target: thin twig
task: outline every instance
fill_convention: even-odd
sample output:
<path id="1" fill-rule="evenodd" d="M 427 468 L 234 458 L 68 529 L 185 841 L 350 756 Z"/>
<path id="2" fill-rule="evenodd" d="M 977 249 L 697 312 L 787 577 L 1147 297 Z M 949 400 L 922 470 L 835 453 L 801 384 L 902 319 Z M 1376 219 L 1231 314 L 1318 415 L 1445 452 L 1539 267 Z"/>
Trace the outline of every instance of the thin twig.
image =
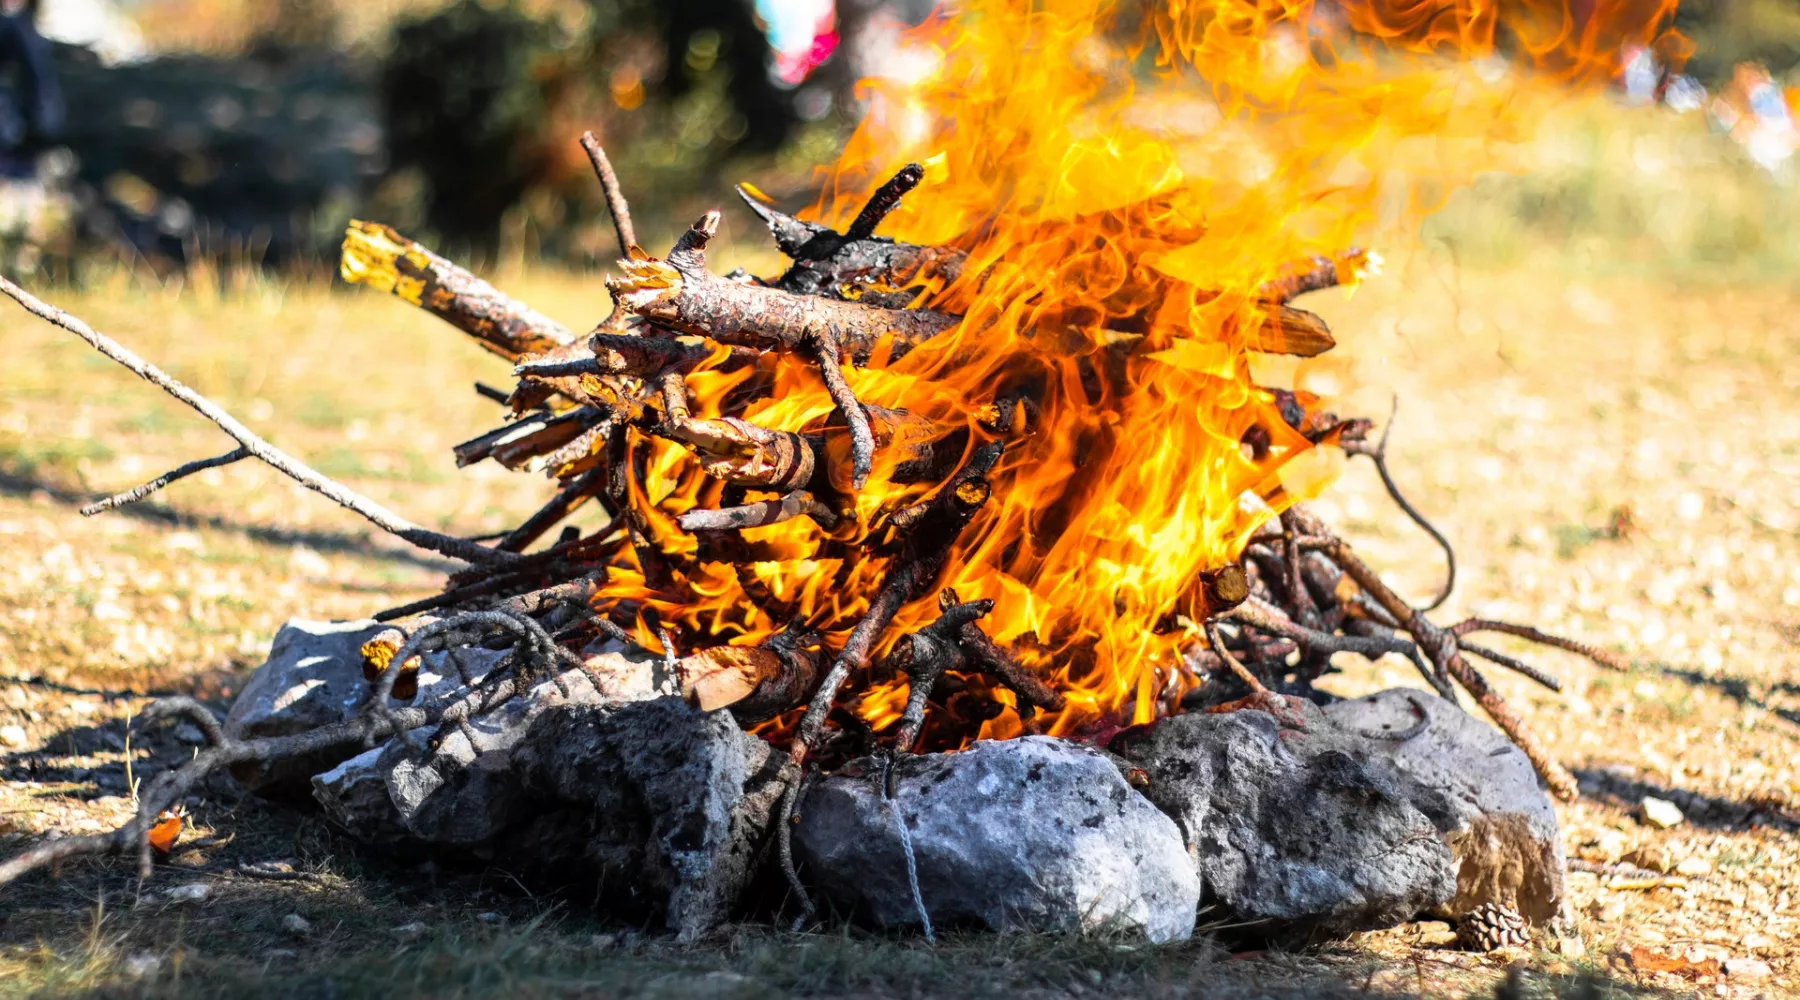
<path id="1" fill-rule="evenodd" d="M 1629 665 L 1616 655 L 1589 644 L 1543 632 L 1533 627 L 1500 621 L 1478 618 L 1471 618 L 1448 628 L 1450 632 L 1459 638 L 1476 632 L 1496 632 L 1522 638 L 1532 642 L 1575 653 L 1609 669 L 1624 672 L 1630 670 Z"/>
<path id="2" fill-rule="evenodd" d="M 93 516 L 113 508 L 140 501 L 173 482 L 202 471 L 231 464 L 252 456 L 247 449 L 240 447 L 228 453 L 187 463 L 131 490 L 113 495 L 81 508 L 78 512 L 83 516 Z"/>
<path id="3" fill-rule="evenodd" d="M 1363 455 L 1371 459 L 1391 499 L 1440 546 L 1446 557 L 1446 576 L 1438 594 L 1431 602 L 1421 607 L 1420 611 L 1432 611 L 1443 605 L 1452 593 L 1456 578 L 1456 561 L 1453 547 L 1446 537 L 1407 500 L 1393 478 L 1386 461 L 1386 450 L 1397 413 L 1398 400 L 1397 393 L 1393 398 L 1389 417 L 1378 444 L 1371 450 L 1365 442 L 1343 442 L 1342 447 L 1347 453 Z"/>
<path id="4" fill-rule="evenodd" d="M 1205 634 L 1214 651 L 1237 677 L 1250 688 L 1254 695 L 1268 695 L 1268 689 L 1240 660 L 1227 648 L 1215 620 L 1208 620 L 1204 625 Z"/>
<path id="5" fill-rule="evenodd" d="M 613 221 L 621 256 L 627 256 L 631 248 L 637 244 L 629 209 L 620 184 L 612 166 L 597 138 L 591 130 L 581 136 L 580 143 L 587 155 L 602 187 Z"/>
<path id="6" fill-rule="evenodd" d="M 0 275 L 0 290 L 34 315 L 77 336 L 120 365 L 190 406 L 233 438 L 254 457 L 413 545 L 451 557 L 472 563 L 499 563 L 517 557 L 420 527 L 370 499 L 334 481 L 265 441 L 215 404 L 107 336 L 96 331 L 80 319 L 33 296 L 12 281 Z"/>
<path id="7" fill-rule="evenodd" d="M 1464 652 L 1478 656 L 1514 671 L 1536 682 L 1542 686 L 1558 693 L 1562 692 L 1562 684 L 1558 678 L 1532 665 L 1494 650 L 1459 639 L 1458 646 Z"/>

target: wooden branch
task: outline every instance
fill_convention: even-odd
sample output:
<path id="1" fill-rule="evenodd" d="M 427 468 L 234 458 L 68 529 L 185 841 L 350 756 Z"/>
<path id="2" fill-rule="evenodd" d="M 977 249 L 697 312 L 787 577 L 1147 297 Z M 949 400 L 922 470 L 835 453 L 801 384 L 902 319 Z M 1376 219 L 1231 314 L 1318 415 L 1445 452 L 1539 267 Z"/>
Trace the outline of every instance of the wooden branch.
<path id="1" fill-rule="evenodd" d="M 1442 673 L 1452 678 L 1472 695 L 1490 717 L 1526 755 L 1552 792 L 1564 800 L 1572 800 L 1579 792 L 1573 776 L 1556 761 L 1488 681 L 1462 657 L 1454 634 L 1433 624 L 1389 588 L 1369 566 L 1354 555 L 1348 544 L 1332 535 L 1309 513 L 1301 515 L 1297 508 L 1289 508 L 1305 523 L 1307 532 L 1317 538 L 1317 546 L 1413 636 L 1416 643 Z"/>
<path id="2" fill-rule="evenodd" d="M 675 669 L 684 699 L 706 712 L 729 707 L 740 724 L 750 725 L 772 718 L 802 702 L 818 676 L 820 655 L 816 649 L 817 634 L 791 627 L 757 646 L 720 646 L 699 651 L 678 661 Z"/>
<path id="3" fill-rule="evenodd" d="M 827 531 L 833 530 L 840 521 L 838 514 L 816 500 L 810 493 L 796 490 L 781 497 L 722 509 L 696 508 L 678 516 L 677 523 L 684 531 L 693 532 L 742 529 L 780 523 L 802 515 L 808 516 Z"/>
<path id="4" fill-rule="evenodd" d="M 924 169 L 919 163 L 909 163 L 876 190 L 843 235 L 846 242 L 855 242 L 865 240 L 873 236 L 875 230 L 888 214 L 897 208 L 903 197 L 920 183 L 924 176 Z"/>
<path id="5" fill-rule="evenodd" d="M 604 490 L 607 474 L 605 466 L 598 466 L 575 479 L 542 508 L 504 537 L 496 547 L 509 552 L 522 552 L 546 532 L 567 517 L 580 505 Z"/>
<path id="6" fill-rule="evenodd" d="M 187 463 L 131 490 L 114 495 L 83 507 L 78 512 L 83 516 L 93 516 L 113 508 L 140 501 L 173 482 L 198 472 L 235 463 L 252 455 L 247 449 L 241 447 L 224 454 Z"/>
<path id="7" fill-rule="evenodd" d="M 888 662 L 900 666 L 909 676 L 909 693 L 896 734 L 894 748 L 903 753 L 911 753 L 922 730 L 925 710 L 933 687 L 945 671 L 963 668 L 966 662 L 966 649 L 960 638 L 963 630 L 993 610 L 993 600 L 960 603 L 953 591 L 946 589 L 939 596 L 940 616 L 929 625 L 903 638 L 896 646 Z"/>
<path id="8" fill-rule="evenodd" d="M 628 205 L 619 182 L 611 164 L 593 131 L 587 131 L 580 137 L 580 144 L 586 153 L 602 187 L 614 225 L 621 257 L 628 256 L 630 249 L 637 244 Z"/>
<path id="9" fill-rule="evenodd" d="M 1474 633 L 1489 631 L 1510 635 L 1529 641 L 1574 653 L 1612 670 L 1624 672 L 1630 669 L 1629 665 L 1617 655 L 1589 644 L 1543 632 L 1533 627 L 1488 619 L 1471 618 L 1450 627 L 1448 631 L 1459 638 Z"/>
<path id="10" fill-rule="evenodd" d="M 573 343 L 577 338 L 568 329 L 500 291 L 468 271 L 382 224 L 353 220 L 346 232 L 339 271 L 345 281 L 386 291 L 437 316 L 475 338 L 485 348 L 511 361 Z"/>
<path id="11" fill-rule="evenodd" d="M 365 518 L 376 526 L 416 546 L 460 560 L 477 563 L 499 563 L 515 558 L 511 555 L 417 526 L 372 500 L 332 480 L 265 441 L 218 406 L 115 341 L 98 332 L 79 319 L 40 300 L 6 278 L 0 276 L 0 293 L 6 294 L 36 316 L 75 335 L 128 370 L 185 403 L 237 441 L 252 456 L 302 484 Z"/>
<path id="12" fill-rule="evenodd" d="M 960 322 L 960 317 L 924 310 L 878 308 L 850 302 L 799 295 L 780 289 L 728 281 L 705 271 L 704 248 L 718 227 L 718 212 L 709 212 L 689 230 L 666 260 L 621 261 L 621 275 L 606 281 L 617 307 L 678 332 L 705 337 L 721 343 L 770 350 L 798 351 L 828 341 L 853 363 L 866 363 L 882 342 L 890 344 L 891 358 L 898 358 L 916 346 Z"/>
<path id="13" fill-rule="evenodd" d="M 791 491 L 802 489 L 812 480 L 817 464 L 815 444 L 800 434 L 770 430 L 733 416 L 701 420 L 690 416 L 684 381 L 678 373 L 667 373 L 660 382 L 665 424 L 655 430 L 658 435 L 691 446 L 705 473 L 730 483 L 757 488 Z"/>
<path id="14" fill-rule="evenodd" d="M 801 765 L 820 737 L 839 688 L 853 670 L 866 669 L 871 648 L 901 607 L 928 591 L 941 571 L 956 537 L 992 495 L 987 476 L 1000 456 L 1004 443 L 994 442 L 979 448 L 966 467 L 931 500 L 923 514 L 914 519 L 898 554 L 864 617 L 856 624 L 808 706 L 790 749 L 790 760 Z"/>
<path id="15" fill-rule="evenodd" d="M 1383 260 L 1379 254 L 1357 248 L 1351 248 L 1333 257 L 1314 255 L 1302 263 L 1285 268 L 1279 276 L 1260 287 L 1259 295 L 1268 301 L 1285 304 L 1302 295 L 1359 281 L 1363 278 L 1379 274 Z"/>

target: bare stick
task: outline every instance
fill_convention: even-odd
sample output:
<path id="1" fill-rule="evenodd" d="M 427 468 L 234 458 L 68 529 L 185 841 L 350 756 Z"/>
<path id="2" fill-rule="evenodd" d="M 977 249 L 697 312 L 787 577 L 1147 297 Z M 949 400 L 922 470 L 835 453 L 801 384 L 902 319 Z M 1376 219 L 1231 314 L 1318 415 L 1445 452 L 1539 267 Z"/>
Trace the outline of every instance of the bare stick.
<path id="1" fill-rule="evenodd" d="M 515 557 L 465 540 L 425 529 L 403 518 L 374 501 L 334 481 L 265 441 L 215 404 L 71 314 L 43 302 L 1 275 L 0 290 L 34 315 L 77 336 L 123 367 L 182 401 L 234 438 L 250 455 L 413 545 L 470 563 L 501 563 Z"/>
<path id="2" fill-rule="evenodd" d="M 844 417 L 850 432 L 852 455 L 853 487 L 859 489 L 864 485 L 872 469 L 875 442 L 868 415 L 843 375 L 838 347 L 835 341 L 823 337 L 814 339 L 813 346 L 824 383 L 831 397 Z"/>
<path id="3" fill-rule="evenodd" d="M 897 207 L 903 197 L 920 183 L 924 176 L 924 169 L 919 163 L 909 163 L 876 190 L 843 235 L 845 241 L 867 240 L 887 215 Z"/>
<path id="4" fill-rule="evenodd" d="M 1397 412 L 1398 396 L 1394 395 L 1388 420 L 1378 444 L 1371 449 L 1365 442 L 1343 442 L 1342 446 L 1348 454 L 1360 454 L 1370 458 L 1374 464 L 1389 496 L 1407 515 L 1435 541 L 1444 552 L 1446 560 L 1446 577 L 1436 598 L 1422 607 L 1422 611 L 1434 610 L 1446 602 L 1453 590 L 1456 577 L 1456 563 L 1454 550 L 1448 539 L 1405 498 L 1391 474 L 1386 461 L 1386 450 Z"/>
<path id="5" fill-rule="evenodd" d="M 1418 610 L 1410 606 L 1380 579 L 1378 574 L 1354 554 L 1347 542 L 1330 535 L 1309 512 L 1301 516 L 1297 508 L 1291 508 L 1312 538 L 1296 539 L 1296 544 L 1315 543 L 1363 589 L 1394 617 L 1410 634 L 1442 674 L 1453 678 L 1469 692 L 1505 734 L 1522 750 L 1553 793 L 1568 801 L 1577 796 L 1579 787 L 1571 774 L 1556 761 L 1483 675 L 1462 657 L 1454 634 L 1428 621 Z"/>
<path id="6" fill-rule="evenodd" d="M 621 257 L 628 256 L 630 248 L 637 244 L 629 209 L 620 184 L 612 166 L 597 138 L 592 131 L 587 131 L 580 137 L 580 143 L 587 155 L 602 187 L 614 225 L 619 244 Z"/>
<path id="7" fill-rule="evenodd" d="M 1512 670 L 1555 692 L 1562 692 L 1562 684 L 1556 677 L 1532 665 L 1493 650 L 1458 639 L 1458 646 L 1463 652 L 1475 655 Z"/>
<path id="8" fill-rule="evenodd" d="M 93 516 L 113 508 L 140 501 L 173 482 L 198 472 L 231 464 L 251 456 L 247 449 L 241 447 L 228 453 L 187 463 L 131 490 L 116 494 L 81 508 L 78 512 L 83 516 Z"/>
<path id="9" fill-rule="evenodd" d="M 805 514 L 829 532 L 840 522 L 838 515 L 805 491 L 793 491 L 779 498 L 719 509 L 695 509 L 678 516 L 677 523 L 684 531 L 721 530 L 757 527 L 780 523 Z"/>
<path id="10" fill-rule="evenodd" d="M 1269 695 L 1268 690 L 1226 646 L 1215 621 L 1210 620 L 1204 624 L 1205 633 L 1214 651 L 1240 680 L 1248 686 L 1254 695 Z"/>
<path id="11" fill-rule="evenodd" d="M 1630 666 L 1614 654 L 1589 644 L 1543 632 L 1533 627 L 1488 619 L 1470 618 L 1447 629 L 1459 638 L 1476 632 L 1497 632 L 1577 654 L 1607 668 L 1622 672 L 1630 670 Z"/>
<path id="12" fill-rule="evenodd" d="M 441 713 L 437 708 L 402 708 L 385 717 L 363 716 L 296 734 L 240 741 L 224 738 L 217 724 L 202 729 L 214 744 L 200 750 L 189 760 L 156 776 L 140 794 L 138 811 L 132 819 L 111 833 L 69 837 L 40 843 L 0 864 L 0 885 L 5 885 L 24 875 L 72 857 L 123 854 L 136 849 L 140 860 L 140 878 L 149 878 L 151 858 L 147 838 L 158 814 L 184 797 L 199 782 L 213 772 L 244 761 L 274 761 L 307 755 L 341 746 L 364 744 L 435 722 Z M 145 718 L 179 717 L 199 720 L 183 705 L 147 709 Z"/>

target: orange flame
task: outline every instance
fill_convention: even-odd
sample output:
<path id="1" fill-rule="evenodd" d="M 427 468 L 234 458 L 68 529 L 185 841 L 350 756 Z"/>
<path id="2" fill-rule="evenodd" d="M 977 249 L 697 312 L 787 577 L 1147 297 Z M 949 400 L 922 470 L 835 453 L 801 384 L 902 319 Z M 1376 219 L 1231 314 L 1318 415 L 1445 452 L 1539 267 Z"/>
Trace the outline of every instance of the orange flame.
<path id="1" fill-rule="evenodd" d="M 1274 307 L 1257 291 L 1286 265 L 1413 225 L 1454 186 L 1497 164 L 1497 145 L 1520 131 L 1553 89 L 1610 78 L 1623 44 L 1652 42 L 1674 3 L 1588 1 L 1585 13 L 1556 0 L 1348 0 L 1341 4 L 1267 0 L 1171 0 L 1133 26 L 1113 0 L 967 0 L 909 36 L 934 64 L 920 80 L 866 82 L 870 111 L 826 179 L 817 215 L 842 227 L 878 183 L 910 160 L 927 163 L 927 178 L 883 228 L 896 239 L 966 251 L 960 278 L 924 293 L 919 304 L 965 316 L 961 324 L 894 362 L 845 372 L 861 400 L 924 420 L 940 444 L 970 449 L 997 435 L 981 412 L 999 399 L 1028 398 L 992 476 L 992 498 L 961 536 L 938 584 L 995 604 L 983 627 L 1068 698 L 1048 732 L 1085 735 L 1166 715 L 1196 680 L 1180 658 L 1205 614 L 1199 574 L 1238 559 L 1250 533 L 1315 484 L 1293 462 L 1314 446 L 1289 426 L 1251 375 L 1246 344 Z M 897 485 L 890 448 L 855 501 L 860 521 L 829 534 L 804 518 L 746 531 L 756 560 L 707 562 L 670 516 L 720 496 L 683 447 L 645 438 L 647 496 L 635 497 L 655 538 L 692 556 L 682 586 L 650 586 L 637 568 L 615 573 L 599 599 L 637 601 L 702 645 L 760 640 L 798 613 L 835 648 L 869 604 L 890 565 L 867 526 L 939 484 Z M 780 431 L 821 427 L 833 407 L 816 373 L 794 358 L 772 358 L 776 389 L 740 416 Z M 852 680 L 855 710 L 877 730 L 897 720 L 906 682 L 862 672 Z M 703 371 L 691 377 L 696 416 L 716 416 L 742 375 Z M 901 611 L 875 652 L 936 617 L 935 589 Z M 1003 738 L 1022 731 L 1014 710 L 937 733 Z M 1013 695 L 976 677 L 963 681 L 973 695 L 1010 708 Z M 1494 73 L 1497 53 L 1516 54 L 1528 72 Z M 1243 446 L 1252 427 L 1267 433 L 1267 448 Z"/>

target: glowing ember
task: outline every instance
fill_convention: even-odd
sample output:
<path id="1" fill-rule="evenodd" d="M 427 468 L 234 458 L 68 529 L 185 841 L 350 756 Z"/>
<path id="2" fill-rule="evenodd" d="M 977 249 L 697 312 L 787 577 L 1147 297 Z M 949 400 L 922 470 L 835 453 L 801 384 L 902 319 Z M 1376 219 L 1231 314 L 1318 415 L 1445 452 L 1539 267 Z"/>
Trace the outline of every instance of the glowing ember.
<path id="1" fill-rule="evenodd" d="M 849 438 L 817 366 L 790 352 L 771 351 L 747 363 L 722 348 L 685 376 L 692 424 L 676 438 L 629 431 L 629 449 L 644 460 L 643 489 L 632 488 L 633 531 L 668 564 L 648 567 L 627 551 L 593 600 L 601 610 L 638 614 L 638 636 L 653 649 L 666 629 L 680 652 L 762 642 L 794 619 L 821 633 L 829 661 L 903 556 L 896 522 L 951 481 L 961 460 L 1003 444 L 980 507 L 949 549 L 940 574 L 883 628 L 839 699 L 878 732 L 899 721 L 908 682 L 878 668 L 898 641 L 938 617 L 937 588 L 993 603 L 982 627 L 1065 702 L 1039 729 L 1059 735 L 1088 735 L 1165 715 L 1197 680 L 1180 652 L 1203 641 L 1210 573 L 1237 561 L 1252 531 L 1324 482 L 1318 463 L 1296 461 L 1332 434 L 1303 435 L 1251 376 L 1252 350 L 1318 351 L 1331 343 L 1314 317 L 1283 307 L 1279 281 L 1317 254 L 1332 257 L 1327 283 L 1354 285 L 1373 260 L 1344 248 L 1406 232 L 1455 185 L 1500 164 L 1500 149 L 1560 87 L 1611 78 L 1622 46 L 1654 42 L 1674 3 L 1597 3 L 1579 17 L 1560 3 L 1300 3 L 1174 0 L 1135 22 L 1102 0 L 972 0 L 914 31 L 908 44 L 936 53 L 934 70 L 909 82 L 870 81 L 870 112 L 826 180 L 815 216 L 844 230 L 877 186 L 910 161 L 924 164 L 923 181 L 882 228 L 901 242 L 957 251 L 959 266 L 932 266 L 825 290 L 838 299 L 892 298 L 962 320 L 906 352 L 889 342 L 844 374 L 858 399 L 872 407 L 878 448 L 868 482 L 856 488 Z M 751 455 L 726 416 L 775 432 L 823 432 L 835 514 L 746 528 L 727 552 L 682 530 L 679 514 L 781 496 L 784 490 L 733 492 L 714 475 L 724 455 Z M 1014 691 L 971 673 L 924 733 L 929 746 L 1022 732 Z M 682 276 L 663 262 L 634 260 L 615 290 L 643 313 Z M 1503 69 L 1499 53 L 1523 55 L 1527 73 Z"/>

